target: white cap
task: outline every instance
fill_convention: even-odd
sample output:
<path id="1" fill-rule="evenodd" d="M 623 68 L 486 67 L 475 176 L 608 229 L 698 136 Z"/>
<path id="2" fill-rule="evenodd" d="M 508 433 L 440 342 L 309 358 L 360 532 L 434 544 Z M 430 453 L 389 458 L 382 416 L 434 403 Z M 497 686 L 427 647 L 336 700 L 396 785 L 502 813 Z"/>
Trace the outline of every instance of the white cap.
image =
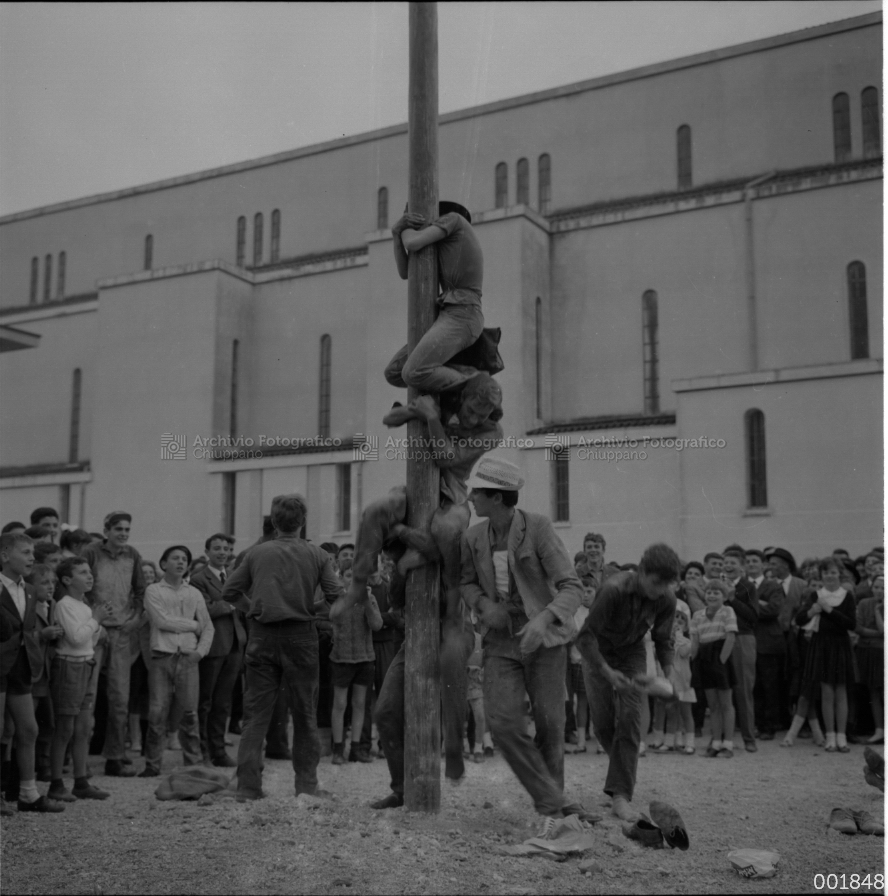
<path id="1" fill-rule="evenodd" d="M 466 484 L 467 488 L 492 489 L 507 491 L 518 491 L 524 486 L 524 480 L 517 466 L 503 459 L 494 457 L 485 457 L 480 460 Z"/>

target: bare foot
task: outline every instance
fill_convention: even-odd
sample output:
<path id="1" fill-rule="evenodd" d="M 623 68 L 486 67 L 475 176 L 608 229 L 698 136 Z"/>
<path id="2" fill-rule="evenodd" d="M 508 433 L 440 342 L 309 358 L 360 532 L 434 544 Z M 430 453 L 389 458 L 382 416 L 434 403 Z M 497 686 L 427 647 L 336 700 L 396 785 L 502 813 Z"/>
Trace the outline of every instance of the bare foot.
<path id="1" fill-rule="evenodd" d="M 612 814 L 624 821 L 629 822 L 634 822 L 638 820 L 638 813 L 634 812 L 629 801 L 625 796 L 617 795 L 613 797 Z"/>

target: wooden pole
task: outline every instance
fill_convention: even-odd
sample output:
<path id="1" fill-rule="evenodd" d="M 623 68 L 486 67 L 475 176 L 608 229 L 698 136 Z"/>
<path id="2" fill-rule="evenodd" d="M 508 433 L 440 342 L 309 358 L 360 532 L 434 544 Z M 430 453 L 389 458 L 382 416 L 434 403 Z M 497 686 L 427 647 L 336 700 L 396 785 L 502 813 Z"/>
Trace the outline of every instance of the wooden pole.
<path id="1" fill-rule="evenodd" d="M 427 565 L 409 574 L 406 598 L 405 715 L 405 805 L 408 810 L 433 813 L 440 811 L 440 743 L 439 606 L 440 578 L 438 565 Z M 437 47 L 437 8 L 433 2 L 410 2 L 409 15 L 409 209 L 431 220 L 437 219 L 438 197 L 437 123 L 438 119 Z M 411 351 L 435 320 L 438 287 L 436 249 L 431 246 L 409 256 L 408 298 L 408 344 Z M 425 529 L 439 504 L 439 472 L 433 461 L 407 456 L 408 525 Z M 408 426 L 409 446 L 419 446 L 426 432 L 422 421 L 411 421 Z M 416 390 L 411 389 L 407 398 L 416 398 Z"/>

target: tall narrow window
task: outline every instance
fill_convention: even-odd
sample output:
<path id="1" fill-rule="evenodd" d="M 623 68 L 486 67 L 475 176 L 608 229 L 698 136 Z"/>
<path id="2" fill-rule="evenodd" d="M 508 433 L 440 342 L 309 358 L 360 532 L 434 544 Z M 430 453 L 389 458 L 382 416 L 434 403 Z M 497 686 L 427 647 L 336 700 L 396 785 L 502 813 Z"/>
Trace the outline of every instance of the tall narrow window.
<path id="1" fill-rule="evenodd" d="M 351 463 L 336 464 L 337 480 L 336 492 L 337 496 L 336 517 L 336 531 L 346 531 L 350 529 L 351 492 Z"/>
<path id="2" fill-rule="evenodd" d="M 847 270 L 848 298 L 851 348 L 851 359 L 857 359 L 869 358 L 867 293 L 866 282 L 866 270 L 863 263 L 856 261 L 848 265 Z"/>
<path id="3" fill-rule="evenodd" d="M 844 93 L 835 94 L 832 102 L 833 116 L 835 162 L 840 163 L 850 159 L 852 150 L 850 115 L 850 106 L 848 94 Z"/>
<path id="4" fill-rule="evenodd" d="M 76 463 L 79 459 L 79 445 L 82 387 L 82 370 L 78 368 L 73 371 L 72 384 L 71 409 L 69 437 L 69 463 Z"/>
<path id="5" fill-rule="evenodd" d="M 228 533 L 234 533 L 236 520 L 236 472 L 226 472 L 222 474 L 222 514 L 221 531 Z"/>
<path id="6" fill-rule="evenodd" d="M 658 351 L 658 301 L 657 292 L 648 289 L 643 295 L 643 367 L 644 389 L 644 413 L 649 414 L 658 414 L 660 409 L 659 390 Z"/>
<path id="7" fill-rule="evenodd" d="M 57 299 L 63 299 L 65 294 L 66 259 L 66 252 L 63 251 L 59 253 L 58 261 L 57 280 Z"/>
<path id="8" fill-rule="evenodd" d="M 52 254 L 46 254 L 44 262 L 44 278 L 43 301 L 47 302 L 51 300 L 52 263 Z"/>
<path id="9" fill-rule="evenodd" d="M 31 258 L 29 300 L 30 304 L 34 304 L 37 302 L 39 273 L 39 258 L 35 256 Z"/>
<path id="10" fill-rule="evenodd" d="M 151 270 L 153 266 L 153 235 L 150 234 L 145 237 L 144 248 L 144 270 Z"/>
<path id="11" fill-rule="evenodd" d="M 245 262 L 246 226 L 246 217 L 240 216 L 237 221 L 236 256 L 236 266 L 243 267 Z"/>
<path id="12" fill-rule="evenodd" d="M 320 348 L 319 393 L 318 435 L 322 437 L 329 437 L 330 433 L 331 380 L 331 337 L 326 334 L 321 337 Z"/>
<path id="13" fill-rule="evenodd" d="M 548 215 L 551 202 L 551 162 L 549 154 L 542 154 L 538 160 L 538 202 L 540 215 Z"/>
<path id="14" fill-rule="evenodd" d="M 864 158 L 870 158 L 881 156 L 880 133 L 880 121 L 878 91 L 876 87 L 868 87 L 863 90 L 861 95 L 862 115 L 863 147 Z"/>
<path id="15" fill-rule="evenodd" d="M 746 412 L 744 419 L 745 429 L 747 473 L 747 499 L 749 508 L 767 507 L 766 459 L 765 448 L 765 424 L 763 411 L 757 409 L 753 409 Z"/>
<path id="16" fill-rule="evenodd" d="M 238 434 L 238 391 L 239 369 L 239 340 L 235 339 L 232 343 L 230 384 L 230 401 L 229 408 L 230 412 L 229 423 L 229 434 L 231 438 L 236 438 Z"/>
<path id="17" fill-rule="evenodd" d="M 522 158 L 517 161 L 516 172 L 517 185 L 516 202 L 519 204 L 529 205 L 530 201 L 529 184 L 529 164 L 527 158 Z"/>
<path id="18" fill-rule="evenodd" d="M 562 452 L 554 455 L 552 463 L 553 477 L 553 520 L 557 522 L 569 522 L 570 514 L 569 487 L 569 452 Z"/>
<path id="19" fill-rule="evenodd" d="M 262 264 L 263 250 L 263 217 L 262 213 L 257 213 L 254 217 L 253 250 L 253 266 L 255 267 Z"/>
<path id="20" fill-rule="evenodd" d="M 691 139 L 691 128 L 687 125 L 681 125 L 677 131 L 677 163 L 678 189 L 690 188 L 692 185 L 692 162 Z"/>
<path id="21" fill-rule="evenodd" d="M 388 191 L 386 187 L 382 187 L 378 189 L 377 202 L 377 230 L 387 229 L 389 225 L 388 198 Z"/>
<path id="22" fill-rule="evenodd" d="M 271 221 L 271 233 L 270 256 L 270 262 L 275 263 L 279 261 L 280 253 L 280 238 L 281 216 L 280 210 L 276 209 L 272 212 Z"/>
<path id="23" fill-rule="evenodd" d="M 496 165 L 495 174 L 495 208 L 501 208 L 506 207 L 508 200 L 508 181 L 507 166 L 504 161 Z"/>
<path id="24" fill-rule="evenodd" d="M 542 304 L 541 299 L 537 296 L 535 306 L 535 385 L 536 415 L 538 419 L 542 419 L 543 415 L 542 404 L 542 340 L 543 336 L 542 321 Z"/>

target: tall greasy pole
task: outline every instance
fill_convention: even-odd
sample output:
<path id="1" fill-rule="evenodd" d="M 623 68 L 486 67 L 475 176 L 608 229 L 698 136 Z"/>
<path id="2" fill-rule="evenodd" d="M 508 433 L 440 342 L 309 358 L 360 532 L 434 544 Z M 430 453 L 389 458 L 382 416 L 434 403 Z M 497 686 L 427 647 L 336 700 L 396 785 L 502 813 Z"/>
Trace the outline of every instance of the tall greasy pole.
<path id="1" fill-rule="evenodd" d="M 406 605 L 405 708 L 405 806 L 409 810 L 436 814 L 440 808 L 440 744 L 439 605 L 440 577 L 438 565 L 426 565 L 410 573 L 407 584 Z M 437 53 L 437 8 L 433 2 L 410 2 L 409 7 L 409 209 L 432 221 L 438 217 L 438 164 L 437 137 L 438 104 Z M 408 344 L 411 351 L 435 320 L 438 287 L 436 248 L 432 245 L 409 255 L 408 284 Z M 432 460 L 417 458 L 410 452 L 407 462 L 408 525 L 425 529 L 439 504 L 439 472 Z M 408 426 L 408 446 L 420 446 L 426 430 L 422 421 L 411 421 Z M 411 388 L 408 399 L 417 397 L 417 391 Z"/>

